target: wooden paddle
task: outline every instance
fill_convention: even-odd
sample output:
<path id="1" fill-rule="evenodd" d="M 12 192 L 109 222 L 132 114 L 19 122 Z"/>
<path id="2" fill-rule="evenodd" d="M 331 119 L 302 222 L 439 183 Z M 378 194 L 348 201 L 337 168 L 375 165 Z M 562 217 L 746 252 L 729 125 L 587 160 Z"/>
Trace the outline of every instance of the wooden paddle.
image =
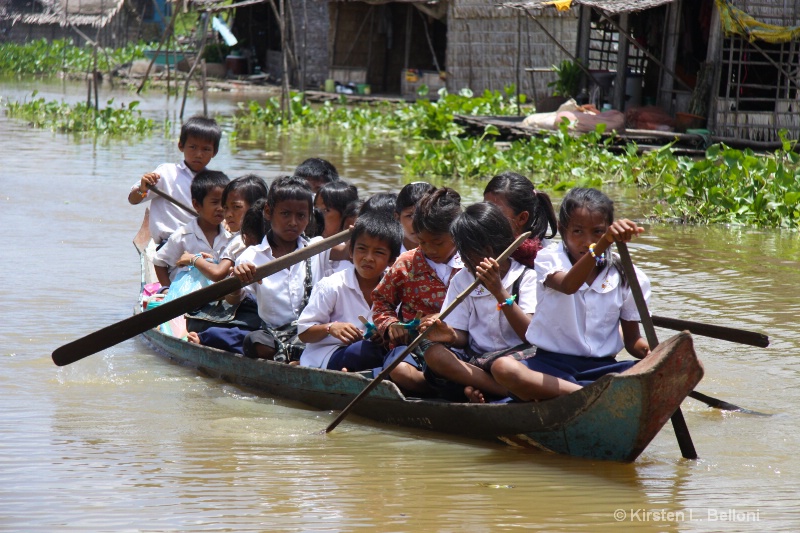
<path id="1" fill-rule="evenodd" d="M 653 324 L 658 327 L 680 331 L 689 331 L 694 335 L 700 335 L 721 340 L 764 348 L 769 346 L 770 341 L 768 336 L 761 333 L 739 329 L 701 323 L 678 319 L 658 316 L 652 316 Z"/>
<path id="2" fill-rule="evenodd" d="M 652 318 L 651 325 L 682 331 L 688 330 L 695 335 L 693 328 L 697 330 L 698 334 L 720 339 L 763 347 L 769 345 L 769 340 L 767 336 L 759 333 L 669 318 L 663 317 L 650 317 L 647 313 L 643 314 L 639 309 L 640 318 L 646 316 Z M 688 396 L 713 408 L 761 416 L 773 416 L 770 414 L 761 412 L 738 406 L 729 402 L 717 399 L 696 391 L 691 391 Z M 625 254 L 631 260 L 626 245 L 624 253 L 618 245 L 623 264 L 625 268 Z M 648 328 L 644 319 L 641 320 L 647 336 Z M 651 349 L 655 346 L 648 335 L 648 343 Z M 653 328 L 652 334 L 657 344 L 656 334 Z M 631 288 L 635 298 L 635 290 L 632 284 Z M 638 277 L 636 281 L 638 286 Z"/>
<path id="3" fill-rule="evenodd" d="M 649 346 L 651 350 L 659 344 L 653 323 L 651 318 L 629 253 L 625 242 L 615 242 L 621 258 L 623 269 L 636 304 Z M 694 447 L 689 430 L 679 406 L 671 418 L 674 431 L 683 457 L 689 459 L 697 459 L 698 455 Z"/>
<path id="4" fill-rule="evenodd" d="M 52 355 L 54 363 L 59 366 L 67 365 L 138 335 L 171 319 L 191 311 L 242 288 L 242 282 L 235 276 L 228 278 L 144 312 L 137 314 L 57 348 Z M 349 229 L 295 251 L 259 267 L 255 271 L 255 282 L 328 249 L 350 238 L 353 229 Z"/>
<path id="5" fill-rule="evenodd" d="M 341 412 L 334 421 L 329 424 L 324 433 L 332 432 L 347 415 L 358 402 L 382 382 L 405 358 L 409 354 L 421 343 L 432 328 L 429 328 L 419 334 L 394 361 L 380 372 Z M 439 320 L 444 320 L 481 282 L 476 279 L 453 300 L 439 315 Z M 504 261 L 530 236 L 531 232 L 527 232 L 520 235 L 496 260 L 500 263 Z"/>
<path id="6" fill-rule="evenodd" d="M 148 186 L 148 190 L 163 198 L 177 206 L 183 209 L 187 212 L 193 216 L 197 217 L 198 213 L 191 207 L 183 203 L 166 193 L 162 191 L 152 184 L 151 186 Z"/>

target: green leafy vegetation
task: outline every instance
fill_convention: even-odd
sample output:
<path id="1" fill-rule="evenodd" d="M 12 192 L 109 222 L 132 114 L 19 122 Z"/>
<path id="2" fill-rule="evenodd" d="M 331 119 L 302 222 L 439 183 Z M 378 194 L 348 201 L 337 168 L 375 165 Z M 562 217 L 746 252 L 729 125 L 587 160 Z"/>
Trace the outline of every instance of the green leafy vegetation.
<path id="1" fill-rule="evenodd" d="M 557 130 L 543 136 L 506 143 L 496 143 L 498 130 L 490 125 L 480 138 L 466 136 L 462 128 L 453 122 L 453 115 L 516 115 L 516 105 L 511 88 L 503 93 L 489 91 L 475 98 L 466 91 L 456 94 L 441 92 L 439 101 L 422 100 L 407 104 L 382 103 L 349 105 L 344 97 L 338 102 L 314 106 L 304 103 L 300 93 L 291 96 L 291 118 L 282 115 L 277 98 L 262 105 L 252 102 L 241 107 L 234 120 L 235 136 L 244 141 L 276 128 L 282 131 L 309 129 L 329 134 L 349 148 L 358 143 L 363 148 L 389 140 L 404 143 L 405 153 L 401 161 L 403 172 L 411 179 L 423 178 L 428 180 L 485 178 L 506 170 L 514 170 L 528 175 L 540 189 L 562 191 L 575 186 L 619 185 L 640 187 L 654 202 L 651 215 L 654 219 L 698 223 L 726 223 L 755 226 L 797 228 L 800 224 L 800 155 L 794 152 L 794 143 L 784 139 L 782 148 L 771 154 L 757 154 L 720 145 L 710 146 L 704 158 L 694 159 L 675 155 L 670 145 L 642 155 L 633 142 L 615 153 L 608 150 L 611 138 L 605 135 L 602 124 L 593 132 L 578 137 L 569 131 L 566 122 Z"/>
<path id="2" fill-rule="evenodd" d="M 639 159 L 637 167 L 632 170 L 637 183 L 655 192 L 661 200 L 654 208 L 654 215 L 660 218 L 675 218 L 688 223 L 726 223 L 762 227 L 780 227 L 797 229 L 800 225 L 800 154 L 793 151 L 795 143 L 787 140 L 783 131 L 783 147 L 770 154 L 756 154 L 750 149 L 742 151 L 722 145 L 711 146 L 706 153 L 706 157 L 697 161 L 675 157 L 667 150 L 649 153 Z"/>
<path id="3" fill-rule="evenodd" d="M 455 114 L 476 115 L 505 115 L 516 114 L 517 107 L 513 87 L 503 93 L 496 91 L 486 91 L 477 97 L 465 89 L 458 94 L 451 94 L 444 90 L 439 90 L 439 99 L 435 101 L 421 99 L 413 103 L 403 104 L 380 102 L 349 105 L 346 97 L 342 96 L 337 103 L 328 102 L 315 106 L 305 103 L 302 93 L 292 93 L 290 97 L 290 114 L 282 114 L 279 98 L 272 98 L 261 104 L 254 102 L 239 105 L 239 110 L 234 119 L 235 137 L 242 139 L 252 139 L 264 134 L 267 129 L 279 128 L 283 130 L 314 128 L 327 131 L 333 135 L 362 136 L 367 141 L 374 139 L 385 139 L 387 135 L 397 139 L 433 139 L 442 140 L 463 133 L 463 129 L 452 121 Z"/>
<path id="4" fill-rule="evenodd" d="M 74 44 L 71 39 L 49 41 L 45 39 L 39 39 L 24 44 L 10 43 L 3 43 L 0 47 L 0 74 L 9 75 L 35 75 L 44 74 L 51 75 L 60 71 L 75 72 L 87 72 L 92 70 L 94 47 L 87 45 L 81 46 Z M 103 71 L 114 68 L 138 58 L 144 58 L 144 50 L 148 47 L 143 43 L 129 45 L 124 48 L 116 49 L 107 48 L 97 53 L 98 70 Z"/>
<path id="5" fill-rule="evenodd" d="M 568 60 L 564 60 L 557 65 L 553 65 L 553 69 L 557 76 L 555 81 L 548 83 L 548 87 L 552 87 L 554 96 L 574 97 L 578 95 L 578 91 L 583 74 L 583 70 L 578 63 Z"/>
<path id="6" fill-rule="evenodd" d="M 123 103 L 118 108 L 113 107 L 113 100 L 109 100 L 105 108 L 96 109 L 84 102 L 71 105 L 61 102 L 47 101 L 43 98 L 37 98 L 34 91 L 31 101 L 21 102 L 9 102 L 5 104 L 8 116 L 28 121 L 34 127 L 51 129 L 55 131 L 74 133 L 90 133 L 104 135 L 125 135 L 150 133 L 155 127 L 154 121 L 142 117 L 138 108 L 139 101 L 132 102 L 126 107 Z"/>

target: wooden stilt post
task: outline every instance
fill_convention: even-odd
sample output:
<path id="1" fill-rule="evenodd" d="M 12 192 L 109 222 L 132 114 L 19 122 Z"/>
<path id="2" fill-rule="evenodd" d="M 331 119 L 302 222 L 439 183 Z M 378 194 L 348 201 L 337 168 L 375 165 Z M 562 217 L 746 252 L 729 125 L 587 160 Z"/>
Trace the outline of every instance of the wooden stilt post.
<path id="1" fill-rule="evenodd" d="M 188 89 L 191 79 L 202 59 L 207 39 L 210 14 L 207 12 L 202 15 L 202 20 L 201 41 L 200 46 L 194 61 L 187 75 L 184 86 L 184 91 L 180 114 L 180 120 L 183 121 L 186 99 L 187 99 Z"/>
<path id="2" fill-rule="evenodd" d="M 207 98 L 207 71 L 205 58 L 201 60 L 202 70 L 202 92 L 203 112 L 203 116 L 206 117 L 208 116 Z"/>

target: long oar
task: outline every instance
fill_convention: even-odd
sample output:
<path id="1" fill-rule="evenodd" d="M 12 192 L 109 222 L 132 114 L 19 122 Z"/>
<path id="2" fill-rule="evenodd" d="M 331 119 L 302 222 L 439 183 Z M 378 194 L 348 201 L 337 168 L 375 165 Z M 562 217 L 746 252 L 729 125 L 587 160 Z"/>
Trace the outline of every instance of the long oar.
<path id="1" fill-rule="evenodd" d="M 197 217 L 198 213 L 191 207 L 183 203 L 166 193 L 162 191 L 155 186 L 149 186 L 148 190 L 163 198 L 177 206 L 183 209 L 193 216 Z"/>
<path id="2" fill-rule="evenodd" d="M 621 258 L 623 268 L 645 331 L 649 347 L 653 349 L 659 344 L 653 323 L 651 318 L 629 253 L 625 242 L 616 242 Z M 697 459 L 697 453 L 694 447 L 689 430 L 679 406 L 670 419 L 683 457 L 689 459 Z"/>
<path id="3" fill-rule="evenodd" d="M 722 327 L 670 318 L 652 316 L 652 325 L 669 329 L 676 329 L 680 331 L 688 330 L 692 333 L 734 342 L 762 347 L 766 347 L 769 343 L 768 336 L 759 333 Z M 713 408 L 761 416 L 773 416 L 770 414 L 761 412 L 742 407 L 707 395 L 693 390 L 688 396 Z M 630 259 L 626 246 L 624 252 L 617 246 L 625 266 L 623 253 Z M 642 318 L 643 325 L 647 335 L 647 326 Z M 648 336 L 648 343 L 652 347 L 651 340 Z M 640 310 L 640 317 L 644 316 Z M 626 277 L 629 275 L 626 270 Z"/>
<path id="4" fill-rule="evenodd" d="M 419 334 L 394 361 L 380 372 L 341 412 L 334 421 L 329 424 L 325 431 L 327 433 L 332 432 L 347 415 L 358 402 L 375 388 L 390 374 L 392 370 L 402 362 L 408 354 L 412 352 L 422 341 L 432 328 L 429 328 Z M 477 278 L 463 291 L 443 310 L 439 316 L 439 320 L 444 320 L 481 282 Z M 527 232 L 520 235 L 496 260 L 499 262 L 503 262 L 527 239 L 531 232 Z"/>
<path id="5" fill-rule="evenodd" d="M 137 314 L 57 348 L 52 355 L 55 364 L 61 366 L 69 364 L 145 332 L 171 319 L 186 313 L 242 288 L 242 282 L 235 276 L 223 280 L 149 310 Z M 353 229 L 349 229 L 312 244 L 259 267 L 255 271 L 254 282 L 280 271 L 349 239 Z"/>
<path id="6" fill-rule="evenodd" d="M 761 333 L 739 329 L 707 324 L 672 318 L 657 316 L 652 316 L 653 324 L 658 327 L 680 331 L 689 331 L 694 335 L 699 335 L 726 341 L 742 344 L 765 348 L 769 346 L 770 341 L 768 336 Z"/>

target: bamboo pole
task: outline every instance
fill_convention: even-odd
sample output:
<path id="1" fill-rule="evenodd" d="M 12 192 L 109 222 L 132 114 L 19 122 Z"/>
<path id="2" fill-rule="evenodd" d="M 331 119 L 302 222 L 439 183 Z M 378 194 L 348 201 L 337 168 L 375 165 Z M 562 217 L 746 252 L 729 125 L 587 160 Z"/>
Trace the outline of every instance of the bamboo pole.
<path id="1" fill-rule="evenodd" d="M 149 77 L 150 72 L 163 46 L 173 31 L 176 19 L 175 12 L 171 17 L 170 22 L 157 48 L 156 52 L 147 69 L 141 83 L 136 91 L 137 95 L 140 94 L 145 84 Z M 182 0 L 176 0 L 176 10 L 178 10 L 181 4 Z"/>
<path id="2" fill-rule="evenodd" d="M 308 24 L 309 26 L 307 7 L 307 0 L 303 0 L 302 4 L 303 12 L 303 34 L 302 49 L 303 55 L 301 60 L 302 68 L 301 73 L 300 88 L 303 95 L 303 102 L 305 103 L 306 80 L 307 62 L 307 46 Z"/>
<path id="3" fill-rule="evenodd" d="M 210 13 L 205 13 L 201 16 L 203 20 L 202 25 L 201 41 L 200 46 L 194 61 L 187 75 L 184 86 L 184 91 L 180 114 L 180 120 L 183 121 L 185 107 L 190 81 L 202 59 L 207 40 L 208 28 L 210 17 Z"/>
<path id="4" fill-rule="evenodd" d="M 202 70 L 202 92 L 203 112 L 203 116 L 206 117 L 208 116 L 207 95 L 207 71 L 205 58 L 201 60 Z"/>
<path id="5" fill-rule="evenodd" d="M 288 61 L 289 49 L 288 37 L 286 29 L 287 23 L 287 17 L 286 0 L 280 0 L 282 20 L 282 46 L 283 80 L 282 87 L 282 110 L 285 114 L 286 120 L 291 122 L 290 90 Z"/>

